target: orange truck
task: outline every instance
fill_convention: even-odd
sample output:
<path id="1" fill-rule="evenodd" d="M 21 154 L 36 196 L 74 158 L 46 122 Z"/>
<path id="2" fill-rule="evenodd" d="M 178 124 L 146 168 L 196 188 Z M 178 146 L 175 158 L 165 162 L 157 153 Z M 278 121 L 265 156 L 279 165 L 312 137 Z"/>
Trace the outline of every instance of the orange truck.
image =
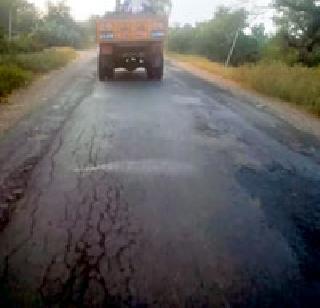
<path id="1" fill-rule="evenodd" d="M 168 16 L 149 13 L 142 13 L 136 14 L 116 11 L 116 12 L 107 14 L 105 17 L 97 21 L 97 42 L 99 47 L 98 66 L 98 75 L 100 80 L 113 79 L 116 68 L 124 68 L 129 71 L 133 71 L 138 68 L 145 68 L 149 79 L 161 80 L 163 76 L 164 61 L 163 56 L 164 42 L 166 38 L 168 30 Z"/>

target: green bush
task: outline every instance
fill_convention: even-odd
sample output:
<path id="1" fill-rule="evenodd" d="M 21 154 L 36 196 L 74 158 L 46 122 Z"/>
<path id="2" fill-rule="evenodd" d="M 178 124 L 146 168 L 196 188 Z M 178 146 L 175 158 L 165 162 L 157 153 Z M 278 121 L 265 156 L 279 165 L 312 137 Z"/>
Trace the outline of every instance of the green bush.
<path id="1" fill-rule="evenodd" d="M 11 55 L 22 53 L 37 52 L 43 50 L 44 46 L 44 45 L 31 35 L 21 35 L 21 36 L 14 38 L 10 43 L 7 39 L 3 38 L 0 38 L 0 55 L 13 54 Z"/>
<path id="2" fill-rule="evenodd" d="M 29 70 L 36 73 L 43 73 L 65 66 L 68 62 L 72 60 L 76 57 L 76 53 L 73 49 L 69 48 L 50 48 L 52 49 L 47 49 L 41 52 L 36 53 L 24 54 L 18 55 L 15 59 L 15 63 L 20 67 L 26 70 Z"/>
<path id="3" fill-rule="evenodd" d="M 263 47 L 261 52 L 263 61 L 267 63 L 272 63 L 276 61 L 281 62 L 290 66 L 292 66 L 298 63 L 299 61 L 299 53 L 297 49 L 290 47 L 286 46 L 285 44 L 279 36 L 274 37 L 268 40 L 268 41 Z"/>
<path id="4" fill-rule="evenodd" d="M 34 35 L 30 34 L 23 34 L 16 38 L 12 41 L 10 49 L 11 49 L 11 53 L 21 53 L 38 52 L 44 49 L 44 45 L 35 38 Z"/>
<path id="5" fill-rule="evenodd" d="M 76 52 L 71 48 L 63 47 L 65 48 L 53 48 L 47 49 L 41 52 L 13 55 L 0 55 L 0 98 L 5 96 L 11 93 L 13 89 L 15 89 L 25 85 L 32 80 L 33 73 L 45 73 L 64 66 L 76 57 Z"/>
<path id="6" fill-rule="evenodd" d="M 15 89 L 26 85 L 31 81 L 32 77 L 32 73 L 24 70 L 15 65 L 5 65 L 1 64 L 0 67 L 0 97 L 3 97 L 9 94 Z"/>

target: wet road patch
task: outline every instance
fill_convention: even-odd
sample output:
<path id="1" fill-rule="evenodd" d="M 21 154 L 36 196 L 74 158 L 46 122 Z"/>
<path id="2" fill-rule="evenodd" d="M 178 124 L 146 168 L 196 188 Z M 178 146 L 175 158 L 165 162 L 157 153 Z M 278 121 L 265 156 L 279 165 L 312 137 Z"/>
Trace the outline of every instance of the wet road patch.
<path id="1" fill-rule="evenodd" d="M 316 300 L 320 293 L 320 267 L 319 263 L 320 255 L 320 177 L 313 178 L 300 173 L 293 169 L 290 170 L 277 163 L 273 163 L 260 170 L 244 167 L 240 168 L 236 175 L 239 184 L 245 188 L 251 197 L 259 200 L 266 219 L 270 228 L 274 228 L 282 234 L 295 254 L 298 261 L 301 276 L 300 281 L 295 282 L 295 292 L 291 301 L 302 304 L 306 307 L 313 307 Z"/>

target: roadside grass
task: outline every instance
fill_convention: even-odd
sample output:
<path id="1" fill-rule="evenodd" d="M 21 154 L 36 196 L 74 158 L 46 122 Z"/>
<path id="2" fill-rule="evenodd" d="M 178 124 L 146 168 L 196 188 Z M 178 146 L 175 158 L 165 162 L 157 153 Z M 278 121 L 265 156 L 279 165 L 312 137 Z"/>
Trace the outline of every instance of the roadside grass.
<path id="1" fill-rule="evenodd" d="M 55 69 L 60 68 L 64 66 L 76 57 L 76 53 L 73 49 L 69 48 L 50 48 L 52 49 L 47 49 L 41 52 L 29 54 L 22 54 L 17 56 L 15 60 L 17 65 L 23 69 L 31 71 L 35 73 L 45 73 Z"/>
<path id="2" fill-rule="evenodd" d="M 170 52 L 166 54 L 171 58 L 175 59 L 179 61 L 188 63 L 193 65 L 198 68 L 213 74 L 218 75 L 222 77 L 232 79 L 232 69 L 228 68 L 221 64 L 216 62 L 213 62 L 204 57 L 199 56 L 195 55 L 188 55 L 173 53 Z"/>
<path id="3" fill-rule="evenodd" d="M 26 86 L 32 79 L 33 74 L 31 72 L 24 70 L 17 66 L 13 64 L 4 65 L 0 64 L 0 103 L 2 98 L 6 96 L 12 92 L 12 90 L 21 87 Z"/>
<path id="4" fill-rule="evenodd" d="M 283 100 L 294 104 L 301 107 L 314 114 L 320 116 L 320 67 L 314 68 L 310 68 L 299 66 L 295 66 L 291 67 L 281 62 L 275 62 L 269 63 L 265 62 L 261 62 L 257 64 L 244 65 L 239 67 L 232 67 L 226 68 L 224 65 L 212 62 L 205 58 L 197 56 L 175 54 L 169 53 L 168 55 L 174 59 L 191 64 L 210 73 L 232 80 L 247 88 L 252 89 L 262 94 Z"/>
<path id="5" fill-rule="evenodd" d="M 65 47 L 61 48 L 52 48 L 44 50 L 41 52 L 13 55 L 0 55 L 0 102 L 5 102 L 4 98 L 8 95 L 15 89 L 25 86 L 31 82 L 33 77 L 37 74 L 41 74 L 49 72 L 49 71 L 63 67 L 77 56 L 76 51 L 71 48 Z"/>

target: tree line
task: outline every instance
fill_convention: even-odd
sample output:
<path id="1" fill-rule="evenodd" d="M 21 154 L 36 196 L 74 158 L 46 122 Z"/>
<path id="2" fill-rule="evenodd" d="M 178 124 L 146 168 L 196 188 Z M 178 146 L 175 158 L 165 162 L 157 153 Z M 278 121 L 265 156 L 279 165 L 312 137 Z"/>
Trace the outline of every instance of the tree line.
<path id="1" fill-rule="evenodd" d="M 210 20 L 192 25 L 176 26 L 171 28 L 168 40 L 168 49 L 180 53 L 190 53 L 202 55 L 214 61 L 225 62 L 229 55 L 231 47 L 235 45 L 230 61 L 235 66 L 249 62 L 255 62 L 263 60 L 278 60 L 291 65 L 299 63 L 308 66 L 316 66 L 320 64 L 320 0 L 273 0 L 273 7 L 275 11 L 274 19 L 277 27 L 276 33 L 272 35 L 266 33 L 264 25 L 260 24 L 254 26 L 250 25 L 251 14 L 244 9 L 233 9 L 225 7 L 218 8 Z M 53 3 L 49 1 L 45 13 L 40 12 L 35 5 L 25 0 L 0 0 L 0 53 L 25 52 L 41 50 L 53 46 L 69 46 L 80 48 L 94 42 L 96 16 L 85 22 L 77 22 L 71 17 L 70 7 L 63 1 Z M 158 7 L 167 7 L 170 11 L 171 0 L 153 0 L 152 3 Z"/>
<path id="2" fill-rule="evenodd" d="M 314 0 L 274 0 L 273 5 L 275 12 L 274 20 L 277 27 L 276 33 L 272 35 L 266 33 L 264 24 L 252 26 L 249 25 L 250 16 L 249 12 L 244 9 L 233 9 L 225 7 L 218 8 L 210 20 L 193 25 L 176 26 L 170 29 L 170 33 L 168 41 L 168 49 L 175 52 L 190 54 L 197 54 L 202 55 L 214 61 L 221 62 L 225 62 L 230 54 L 231 47 L 234 45 L 234 51 L 230 58 L 231 64 L 237 66 L 244 63 L 261 61 L 262 60 L 281 61 L 289 65 L 293 65 L 298 63 L 308 66 L 316 66 L 320 64 L 320 1 Z"/>
<path id="3" fill-rule="evenodd" d="M 86 22 L 80 23 L 75 21 L 72 17 L 70 11 L 70 7 L 63 1 L 55 3 L 49 1 L 47 4 L 47 9 L 45 14 L 40 13 L 38 9 L 34 4 L 30 3 L 26 0 L 0 0 L 0 53 L 22 52 L 37 51 L 54 46 L 69 46 L 79 48 L 87 45 L 94 35 L 94 18 Z"/>

